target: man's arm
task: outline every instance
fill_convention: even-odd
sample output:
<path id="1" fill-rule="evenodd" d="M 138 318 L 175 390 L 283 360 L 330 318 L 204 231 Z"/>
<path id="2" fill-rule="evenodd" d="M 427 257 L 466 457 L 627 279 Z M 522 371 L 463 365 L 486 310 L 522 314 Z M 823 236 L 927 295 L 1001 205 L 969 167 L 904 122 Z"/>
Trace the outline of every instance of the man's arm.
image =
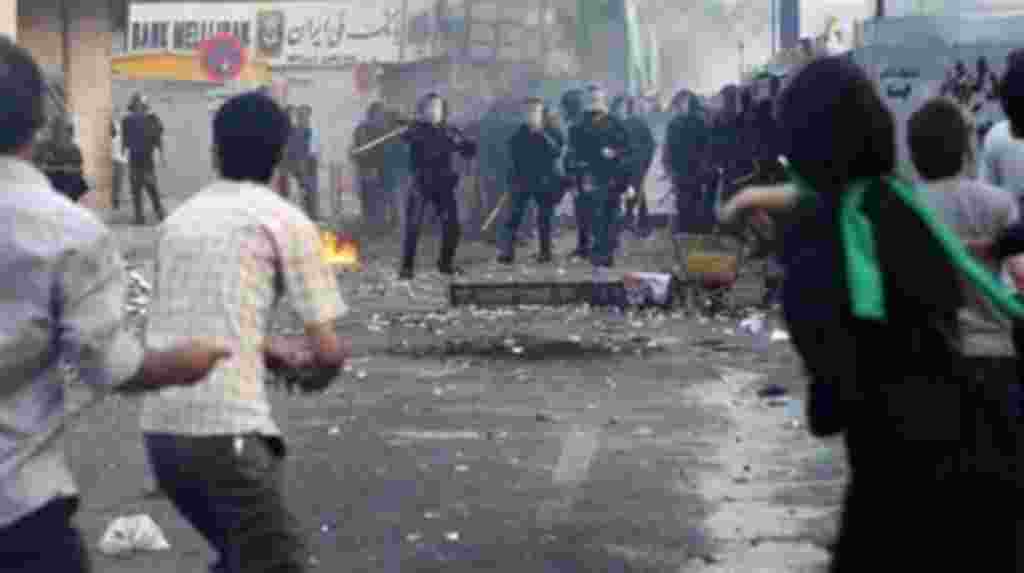
<path id="1" fill-rule="evenodd" d="M 281 230 L 278 236 L 281 265 L 286 291 L 289 295 L 295 311 L 304 325 L 305 339 L 299 346 L 307 349 L 308 355 L 288 365 L 304 368 L 302 384 L 303 390 L 314 391 L 325 389 L 339 374 L 351 352 L 348 343 L 339 337 L 335 329 L 335 322 L 347 313 L 347 307 L 341 296 L 334 271 L 323 260 L 318 232 L 314 224 L 307 219 L 303 218 Z M 266 348 L 268 361 L 288 361 L 277 348 L 273 339 Z"/>
<path id="2" fill-rule="evenodd" d="M 188 385 L 202 380 L 218 361 L 228 356 L 230 352 L 217 346 L 193 343 L 163 352 L 145 352 L 123 323 L 123 306 L 126 283 L 124 266 L 112 233 L 104 230 L 82 247 L 69 253 L 58 265 L 57 311 L 59 328 L 58 343 L 63 355 L 76 365 L 84 382 L 95 388 L 129 393 L 156 390 L 169 386 Z"/>

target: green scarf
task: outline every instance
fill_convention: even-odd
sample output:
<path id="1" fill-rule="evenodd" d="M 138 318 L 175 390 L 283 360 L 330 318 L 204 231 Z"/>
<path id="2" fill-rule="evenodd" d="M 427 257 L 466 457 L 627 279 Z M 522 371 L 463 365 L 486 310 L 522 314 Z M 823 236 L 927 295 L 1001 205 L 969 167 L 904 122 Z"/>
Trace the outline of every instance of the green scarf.
<path id="1" fill-rule="evenodd" d="M 853 315 L 859 318 L 880 321 L 887 319 L 884 292 L 884 278 L 879 264 L 873 224 L 863 209 L 866 192 L 874 180 L 866 179 L 853 182 L 841 197 L 839 218 L 841 238 L 845 255 L 845 265 Z M 1024 319 L 1024 303 L 1004 284 L 970 254 L 961 240 L 948 226 L 937 220 L 931 209 L 923 203 L 917 190 L 908 182 L 893 176 L 882 178 L 888 189 L 925 223 L 955 268 L 1006 317 L 1013 319 Z M 786 167 L 791 179 L 797 187 L 800 200 L 814 199 L 816 195 L 812 188 L 790 168 Z"/>

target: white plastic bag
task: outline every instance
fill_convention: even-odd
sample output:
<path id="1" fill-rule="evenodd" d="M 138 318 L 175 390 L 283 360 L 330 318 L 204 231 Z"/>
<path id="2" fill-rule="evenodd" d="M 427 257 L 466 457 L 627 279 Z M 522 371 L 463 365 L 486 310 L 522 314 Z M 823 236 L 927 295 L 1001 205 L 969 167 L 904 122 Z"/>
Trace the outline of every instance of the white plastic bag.
<path id="1" fill-rule="evenodd" d="M 170 545 L 159 527 L 149 515 L 135 515 L 124 517 L 118 517 L 109 525 L 99 544 L 100 551 L 108 555 L 121 555 L 137 551 L 161 551 L 170 549 Z"/>

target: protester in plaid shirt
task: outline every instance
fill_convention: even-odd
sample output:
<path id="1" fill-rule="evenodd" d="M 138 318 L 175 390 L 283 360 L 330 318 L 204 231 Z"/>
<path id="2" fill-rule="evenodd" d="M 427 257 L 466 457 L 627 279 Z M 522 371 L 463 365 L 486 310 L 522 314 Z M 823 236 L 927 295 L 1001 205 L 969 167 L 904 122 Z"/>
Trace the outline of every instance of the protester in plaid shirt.
<path id="1" fill-rule="evenodd" d="M 267 400 L 265 355 L 297 365 L 308 365 L 318 372 L 312 384 L 320 389 L 338 374 L 349 351 L 336 334 L 334 322 L 347 311 L 333 273 L 321 256 L 318 229 L 300 209 L 268 187 L 285 150 L 290 130 L 289 116 L 266 95 L 251 92 L 231 99 L 218 111 L 213 122 L 214 154 L 221 179 L 199 192 L 164 221 L 158 242 L 155 293 L 147 330 L 147 341 L 156 348 L 167 347 L 186 337 L 202 337 L 228 346 L 235 353 L 200 384 L 192 388 L 162 392 L 144 400 L 141 424 L 156 480 L 177 508 L 220 554 L 214 570 L 235 573 L 304 571 L 306 567 L 305 543 L 282 498 L 281 485 L 285 447 Z M 279 301 L 286 296 L 305 326 L 308 353 L 268 337 L 268 324 Z"/>
<path id="2" fill-rule="evenodd" d="M 192 342 L 167 347 L 167 352 L 144 350 L 123 323 L 123 307 L 127 278 L 115 237 L 96 216 L 56 192 L 44 174 L 30 164 L 36 132 L 45 124 L 45 86 L 41 71 L 29 54 L 6 37 L 0 37 L 0 275 L 0 303 L 4 314 L 0 326 L 0 571 L 7 573 L 84 573 L 90 570 L 87 551 L 73 520 L 78 506 L 78 494 L 64 455 L 63 436 L 74 414 L 66 402 L 62 362 L 77 367 L 78 377 L 95 392 L 91 404 L 113 392 L 130 393 L 192 383 L 204 378 L 217 361 L 229 355 L 225 348 Z"/>

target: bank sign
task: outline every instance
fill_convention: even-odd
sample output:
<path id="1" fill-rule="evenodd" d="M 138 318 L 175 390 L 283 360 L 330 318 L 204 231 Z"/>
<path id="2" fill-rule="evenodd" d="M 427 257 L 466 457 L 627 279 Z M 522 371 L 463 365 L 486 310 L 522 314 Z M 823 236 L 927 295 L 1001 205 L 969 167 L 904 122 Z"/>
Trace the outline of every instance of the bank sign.
<path id="1" fill-rule="evenodd" d="M 389 62 L 398 60 L 401 27 L 400 10 L 390 4 L 400 5 L 400 0 L 380 0 L 373 3 L 355 2 L 312 3 L 231 3 L 131 4 L 128 48 L 129 54 L 159 51 L 184 52 L 198 52 L 203 42 L 220 34 L 229 33 L 237 37 L 252 59 L 276 66 L 339 66 L 370 62 Z"/>

